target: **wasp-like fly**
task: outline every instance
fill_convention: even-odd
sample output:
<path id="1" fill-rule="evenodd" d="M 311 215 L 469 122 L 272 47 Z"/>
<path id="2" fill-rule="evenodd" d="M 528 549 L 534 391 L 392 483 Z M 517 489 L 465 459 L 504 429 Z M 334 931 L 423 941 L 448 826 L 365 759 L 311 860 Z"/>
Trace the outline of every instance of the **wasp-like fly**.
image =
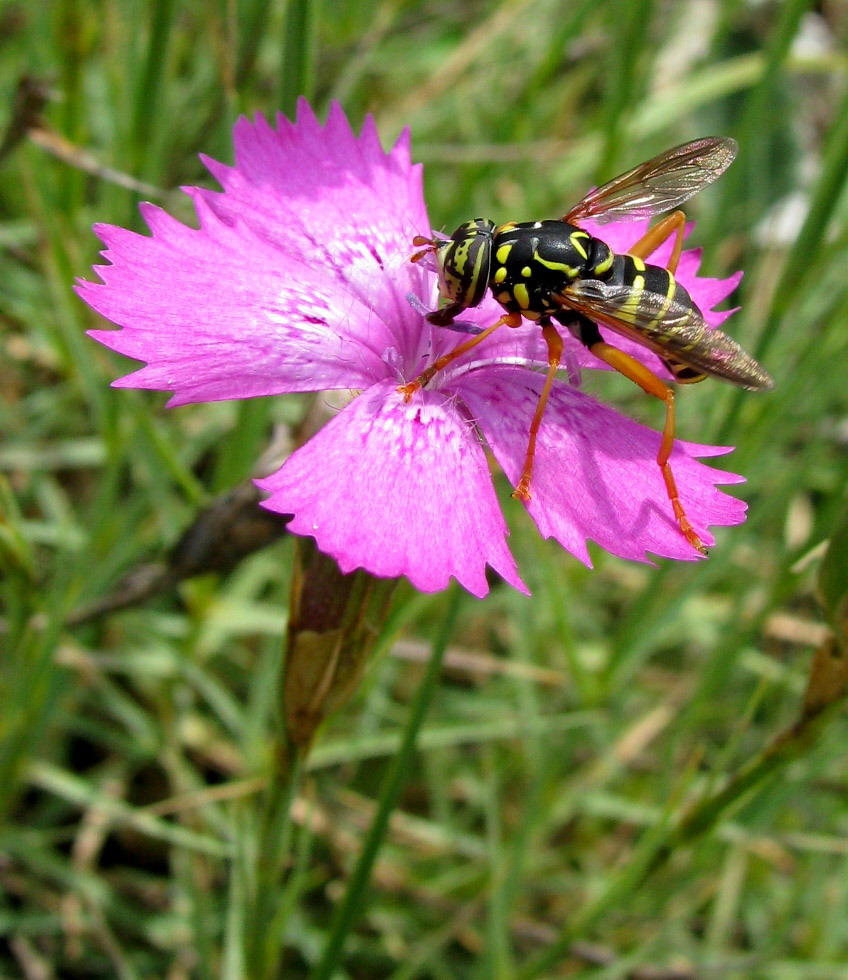
<path id="1" fill-rule="evenodd" d="M 519 327 L 525 318 L 539 323 L 547 344 L 549 369 L 531 426 L 523 473 L 512 496 L 530 500 L 532 468 L 537 433 L 562 355 L 563 341 L 553 321 L 569 330 L 591 353 L 666 404 L 666 417 L 658 458 L 671 506 L 681 530 L 693 547 L 705 554 L 705 548 L 685 514 L 669 463 L 675 435 L 673 389 L 639 361 L 602 340 L 599 323 L 655 351 L 677 382 L 694 383 L 710 375 L 753 390 L 773 388 L 771 376 L 727 334 L 710 326 L 685 288 L 674 278 L 683 244 L 686 217 L 677 208 L 729 168 L 738 148 L 731 138 L 698 139 L 667 151 L 594 190 L 560 219 L 498 225 L 480 218 L 463 223 L 448 240 L 416 237 L 414 262 L 433 254 L 438 269 L 440 292 L 447 304 L 426 316 L 433 325 L 450 326 L 461 312 L 480 303 L 488 288 L 506 312 L 493 324 L 439 359 L 416 379 L 398 389 L 408 398 L 447 364 L 481 342 L 502 325 Z M 605 243 L 580 227 L 581 220 L 592 219 L 598 223 L 649 218 L 672 210 L 624 254 L 615 254 Z M 645 262 L 670 237 L 674 237 L 670 258 L 664 267 Z"/>

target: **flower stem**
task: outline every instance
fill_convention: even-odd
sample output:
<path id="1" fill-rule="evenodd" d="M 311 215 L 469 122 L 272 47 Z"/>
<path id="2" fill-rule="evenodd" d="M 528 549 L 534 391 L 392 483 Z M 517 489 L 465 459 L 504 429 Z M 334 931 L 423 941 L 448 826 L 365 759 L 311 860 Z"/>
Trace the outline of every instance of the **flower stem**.
<path id="1" fill-rule="evenodd" d="M 269 978 L 275 975 L 282 937 L 268 925 L 277 919 L 277 908 L 285 892 L 282 881 L 291 847 L 293 829 L 292 804 L 301 782 L 306 751 L 294 745 L 288 746 L 278 745 L 275 763 L 269 781 L 257 831 L 255 852 L 251 855 L 255 863 L 252 910 L 247 932 L 246 955 L 249 976 L 257 978 Z"/>
<path id="2" fill-rule="evenodd" d="M 368 884 L 373 866 L 386 834 L 390 817 L 406 778 L 411 770 L 411 761 L 415 749 L 417 736 L 436 690 L 444 654 L 455 624 L 461 596 L 458 588 L 454 587 L 440 634 L 436 638 L 423 680 L 412 705 L 400 747 L 390 764 L 382 783 L 376 812 L 345 894 L 335 914 L 328 941 L 321 959 L 310 975 L 310 980 L 327 980 L 334 975 L 347 937 L 352 927 L 357 913 L 363 906 L 363 896 Z"/>
<path id="3" fill-rule="evenodd" d="M 347 702 L 357 688 L 368 659 L 380 635 L 398 581 L 375 578 L 362 571 L 343 575 L 335 561 L 317 550 L 313 543 L 302 541 L 299 548 L 292 588 L 285 661 L 280 682 L 280 697 L 273 762 L 261 814 L 257 816 L 255 844 L 249 857 L 247 893 L 252 896 L 251 911 L 244 948 L 248 974 L 253 980 L 269 980 L 277 975 L 288 913 L 299 886 L 297 869 L 292 866 L 292 843 L 295 830 L 291 814 L 292 805 L 302 782 L 305 760 L 316 733 L 323 721 Z"/>

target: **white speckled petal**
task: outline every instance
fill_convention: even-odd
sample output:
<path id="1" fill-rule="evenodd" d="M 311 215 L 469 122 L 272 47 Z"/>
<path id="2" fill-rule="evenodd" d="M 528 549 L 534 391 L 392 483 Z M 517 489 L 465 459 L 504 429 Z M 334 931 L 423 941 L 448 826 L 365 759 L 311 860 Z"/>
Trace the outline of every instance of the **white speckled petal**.
<path id="1" fill-rule="evenodd" d="M 388 153 L 382 150 L 372 117 L 367 117 L 360 137 L 355 137 L 339 104 L 332 104 L 326 124 L 319 123 L 305 99 L 300 99 L 296 123 L 279 114 L 274 128 L 259 114 L 253 121 L 241 117 L 234 128 L 236 163 L 232 168 L 206 157 L 202 158 L 224 189 L 222 194 L 197 187 L 185 190 L 205 203 L 225 222 L 243 221 L 256 235 L 285 252 L 323 269 L 327 278 L 345 286 L 363 305 L 380 312 L 404 357 L 413 353 L 402 348 L 414 338 L 414 315 L 406 300 L 406 293 L 421 294 L 426 277 L 421 267 L 410 262 L 413 236 L 430 232 L 423 196 L 421 166 L 410 164 L 408 130 Z"/>
<path id="2" fill-rule="evenodd" d="M 393 340 L 383 321 L 342 287 L 255 237 L 245 226 L 225 224 L 200 203 L 201 229 L 190 229 L 151 205 L 142 206 L 153 235 L 149 237 L 110 225 L 96 228 L 108 248 L 103 254 L 111 264 L 97 269 L 103 283 L 80 282 L 76 290 L 93 308 L 125 329 L 90 331 L 93 337 L 119 353 L 148 362 L 147 366 L 115 382 L 118 387 L 149 388 L 174 392 L 170 405 L 290 392 L 367 386 L 387 372 L 380 354 Z"/>
<path id="3" fill-rule="evenodd" d="M 407 405 L 390 382 L 381 382 L 359 396 L 271 476 L 258 482 L 258 486 L 271 494 L 264 506 L 277 512 L 294 515 L 287 528 L 294 533 L 314 536 L 320 550 L 336 559 L 344 573 L 362 567 L 376 576 L 405 576 L 422 592 L 444 589 L 452 576 L 477 597 L 488 593 L 487 564 L 517 589 L 526 592 L 506 543 L 508 531 L 496 497 L 483 448 L 472 425 L 458 413 L 456 400 L 432 391 L 418 392 Z"/>

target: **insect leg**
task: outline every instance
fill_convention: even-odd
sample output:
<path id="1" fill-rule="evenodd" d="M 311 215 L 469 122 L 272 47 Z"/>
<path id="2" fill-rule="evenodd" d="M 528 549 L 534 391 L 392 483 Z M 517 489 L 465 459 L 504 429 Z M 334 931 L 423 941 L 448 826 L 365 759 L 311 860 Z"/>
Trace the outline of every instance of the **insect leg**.
<path id="1" fill-rule="evenodd" d="M 520 313 L 505 313 L 492 325 L 439 358 L 412 381 L 398 387 L 397 391 L 404 395 L 404 401 L 408 403 L 413 394 L 428 383 L 437 373 L 458 357 L 475 347 L 486 339 L 500 327 L 504 325 L 515 327 L 519 326 L 523 320 Z"/>
<path id="2" fill-rule="evenodd" d="M 640 387 L 648 394 L 664 402 L 666 407 L 666 415 L 657 462 L 660 467 L 669 499 L 680 529 L 690 544 L 702 554 L 707 554 L 706 549 L 688 519 L 682 504 L 669 461 L 675 438 L 675 411 L 673 390 L 644 365 L 626 353 L 602 341 L 592 343 L 589 349 L 593 354 Z"/>
<path id="3" fill-rule="evenodd" d="M 511 496 L 526 502 L 531 498 L 530 485 L 537 435 L 554 380 L 562 358 L 563 342 L 559 333 L 551 323 L 542 325 L 542 333 L 548 347 L 548 371 L 536 408 L 529 432 L 528 444 L 521 478 Z"/>
<path id="4" fill-rule="evenodd" d="M 664 242 L 672 235 L 676 236 L 672 252 L 666 267 L 672 275 L 676 272 L 682 250 L 686 218 L 682 211 L 677 210 L 661 220 L 631 247 L 627 249 L 627 253 L 638 258 L 646 259 Z"/>

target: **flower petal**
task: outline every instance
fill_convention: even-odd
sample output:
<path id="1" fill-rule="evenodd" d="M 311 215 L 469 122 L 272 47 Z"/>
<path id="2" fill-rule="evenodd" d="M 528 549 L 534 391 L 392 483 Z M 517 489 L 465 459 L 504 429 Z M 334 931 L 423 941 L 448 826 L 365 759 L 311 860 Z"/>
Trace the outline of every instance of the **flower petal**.
<path id="1" fill-rule="evenodd" d="M 594 540 L 605 550 L 631 560 L 646 561 L 646 553 L 691 561 L 700 557 L 684 538 L 674 517 L 656 459 L 661 436 L 563 383 L 555 384 L 538 436 L 528 509 L 544 537 L 553 537 L 584 563 L 591 565 L 586 540 Z M 516 486 L 522 470 L 530 425 L 543 381 L 542 376 L 512 368 L 484 369 L 465 379 L 458 393 L 468 406 L 508 478 Z M 715 543 L 709 525 L 733 525 L 744 521 L 745 503 L 716 489 L 715 484 L 741 482 L 740 476 L 716 471 L 692 458 L 696 455 L 711 456 L 727 451 L 718 447 L 698 446 L 676 441 L 671 461 L 682 503 L 697 533 L 707 545 Z"/>
<path id="2" fill-rule="evenodd" d="M 234 128 L 236 163 L 232 168 L 206 157 L 202 158 L 224 189 L 223 193 L 197 188 L 185 189 L 197 200 L 202 200 L 227 224 L 242 220 L 257 236 L 308 264 L 322 267 L 325 276 L 347 287 L 363 304 L 378 312 L 395 334 L 395 346 L 405 359 L 416 352 L 403 349 L 413 339 L 412 313 L 404 297 L 410 292 L 422 296 L 423 269 L 409 262 L 414 235 L 430 233 L 423 195 L 420 165 L 409 163 L 409 134 L 406 130 L 390 153 L 383 152 L 372 117 L 367 118 L 360 137 L 355 137 L 341 108 L 334 102 L 325 127 L 316 120 L 306 100 L 300 99 L 296 124 L 279 115 L 275 129 L 260 115 L 252 122 L 242 116 Z"/>
<path id="3" fill-rule="evenodd" d="M 242 223 L 226 224 L 199 201 L 200 229 L 191 229 L 149 204 L 141 208 L 154 236 L 148 237 L 109 225 L 95 228 L 107 247 L 104 256 L 112 265 L 95 267 L 104 283 L 80 282 L 76 291 L 96 310 L 125 329 L 90 331 L 93 337 L 116 351 L 148 362 L 148 366 L 120 380 L 116 385 L 174 391 L 170 405 L 298 391 L 366 387 L 388 373 L 381 354 L 394 340 L 381 319 L 319 269 L 313 270 L 259 238 Z"/>
<path id="4" fill-rule="evenodd" d="M 406 576 L 419 589 L 432 592 L 446 587 L 452 575 L 471 593 L 481 597 L 489 591 L 485 571 L 487 563 L 514 587 L 526 593 L 505 540 L 508 531 L 495 494 L 484 453 L 472 426 L 458 412 L 455 400 L 425 389 L 406 404 L 392 382 L 380 382 L 358 397 L 305 445 L 293 454 L 278 472 L 256 483 L 272 495 L 263 505 L 274 511 L 295 515 L 287 527 L 295 533 L 314 536 L 320 549 L 337 560 L 344 573 L 361 567 L 378 576 Z"/>

